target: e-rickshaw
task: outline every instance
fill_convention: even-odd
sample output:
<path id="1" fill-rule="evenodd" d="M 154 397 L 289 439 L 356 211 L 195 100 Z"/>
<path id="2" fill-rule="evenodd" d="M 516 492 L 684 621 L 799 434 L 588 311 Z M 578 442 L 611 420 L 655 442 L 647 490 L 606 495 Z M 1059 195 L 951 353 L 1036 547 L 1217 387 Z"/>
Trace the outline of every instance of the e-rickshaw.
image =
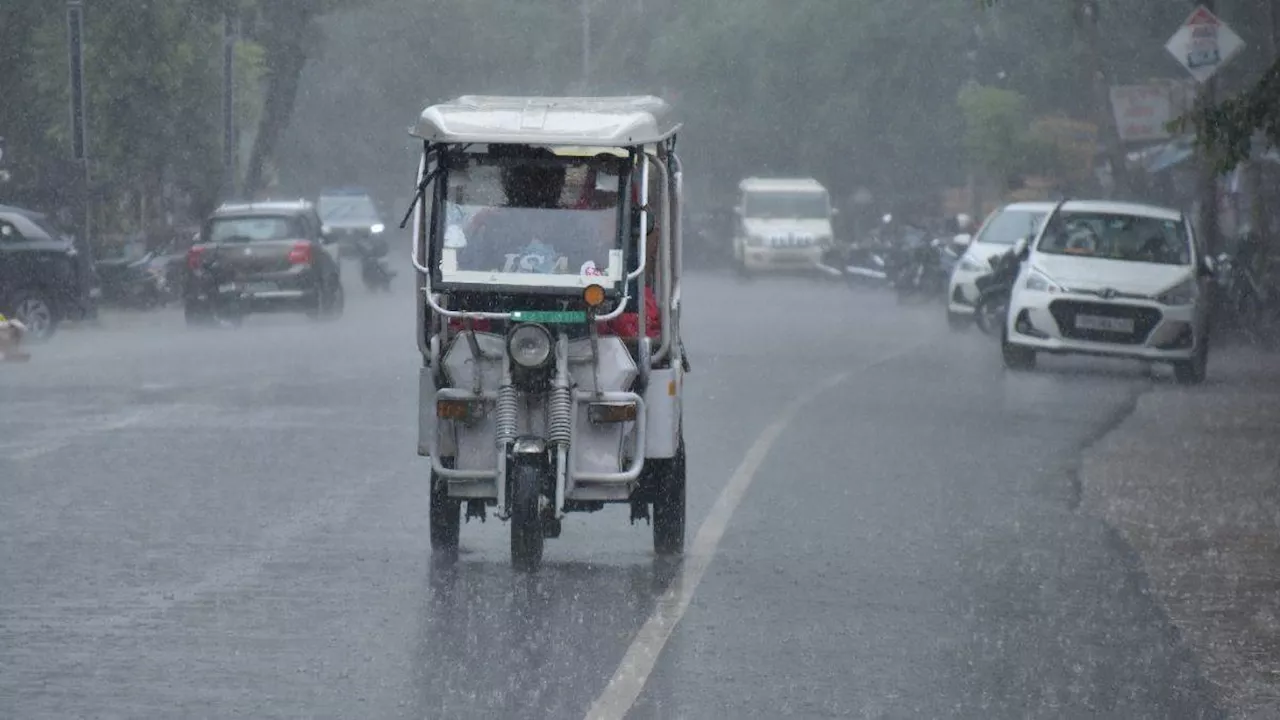
<path id="1" fill-rule="evenodd" d="M 456 554 L 463 518 L 484 520 L 488 509 L 510 525 L 511 562 L 520 571 L 540 566 L 545 539 L 558 537 L 566 513 L 599 511 L 612 502 L 630 504 L 631 522 L 650 519 L 656 554 L 682 554 L 685 534 L 686 472 L 681 399 L 687 364 L 680 335 L 682 246 L 679 218 L 682 177 L 674 146 L 679 128 L 667 103 L 656 97 L 562 98 L 466 96 L 426 108 L 410 133 L 423 143 L 414 202 L 403 223 L 413 222 L 413 263 L 417 271 L 417 343 L 423 358 L 419 396 L 419 455 L 430 458 L 430 533 L 434 552 Z"/>

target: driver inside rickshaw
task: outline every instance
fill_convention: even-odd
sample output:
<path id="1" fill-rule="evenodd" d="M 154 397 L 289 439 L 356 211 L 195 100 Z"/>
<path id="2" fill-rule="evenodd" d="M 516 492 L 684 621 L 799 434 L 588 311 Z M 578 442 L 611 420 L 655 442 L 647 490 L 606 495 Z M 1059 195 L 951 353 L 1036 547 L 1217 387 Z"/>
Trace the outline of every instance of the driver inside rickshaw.
<path id="1" fill-rule="evenodd" d="M 573 273 L 584 267 L 606 267 L 616 234 L 612 223 L 593 222 L 601 217 L 613 220 L 612 206 L 584 206 L 564 199 L 568 169 L 550 150 L 520 146 L 495 146 L 489 157 L 503 162 L 498 168 L 499 182 L 504 200 L 481 210 L 472 218 L 466 230 L 467 246 L 459 255 L 460 268 L 498 272 L 539 273 Z M 586 168 L 574 167 L 580 178 Z"/>
<path id="2" fill-rule="evenodd" d="M 548 150 L 518 146 L 494 146 L 498 157 L 535 161 L 505 164 L 501 168 L 501 185 L 506 201 L 503 206 L 484 208 L 473 217 L 466 231 L 466 249 L 459 255 L 459 265 L 493 271 L 551 273 L 574 272 L 585 275 L 604 275 L 610 261 L 610 251 L 616 247 L 616 210 L 619 197 L 615 189 L 600 187 L 598 167 L 581 167 L 569 199 L 564 199 L 568 173 L 566 166 L 558 163 L 556 155 Z M 639 317 L 637 312 L 626 312 L 597 326 L 600 332 L 627 338 L 638 337 Z M 644 290 L 648 337 L 660 336 L 660 319 L 656 298 L 649 283 Z M 476 320 L 472 326 L 478 331 L 490 331 L 492 324 L 485 320 Z M 449 321 L 450 331 L 460 330 L 464 325 L 458 320 Z"/>

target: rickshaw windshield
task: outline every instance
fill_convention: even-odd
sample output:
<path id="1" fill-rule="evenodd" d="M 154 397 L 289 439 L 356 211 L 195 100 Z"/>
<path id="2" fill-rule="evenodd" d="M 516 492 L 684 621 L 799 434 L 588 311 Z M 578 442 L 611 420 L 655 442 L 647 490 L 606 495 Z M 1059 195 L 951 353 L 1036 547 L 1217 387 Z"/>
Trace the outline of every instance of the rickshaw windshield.
<path id="1" fill-rule="evenodd" d="M 441 282 L 468 285 L 581 288 L 591 284 L 616 285 L 624 278 L 624 255 L 621 239 L 625 161 L 616 157 L 563 157 L 544 150 L 538 157 L 500 158 L 478 153 L 454 156 L 442 176 L 446 202 L 440 214 L 441 226 L 435 237 Z"/>

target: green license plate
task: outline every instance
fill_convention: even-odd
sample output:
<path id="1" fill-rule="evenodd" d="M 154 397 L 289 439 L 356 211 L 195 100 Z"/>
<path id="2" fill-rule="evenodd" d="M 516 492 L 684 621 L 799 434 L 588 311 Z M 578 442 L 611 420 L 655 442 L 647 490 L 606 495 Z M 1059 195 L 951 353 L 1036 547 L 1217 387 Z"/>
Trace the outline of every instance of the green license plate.
<path id="1" fill-rule="evenodd" d="M 514 311 L 511 318 L 517 322 L 533 322 L 553 324 L 579 324 L 586 323 L 587 316 L 585 311 Z"/>

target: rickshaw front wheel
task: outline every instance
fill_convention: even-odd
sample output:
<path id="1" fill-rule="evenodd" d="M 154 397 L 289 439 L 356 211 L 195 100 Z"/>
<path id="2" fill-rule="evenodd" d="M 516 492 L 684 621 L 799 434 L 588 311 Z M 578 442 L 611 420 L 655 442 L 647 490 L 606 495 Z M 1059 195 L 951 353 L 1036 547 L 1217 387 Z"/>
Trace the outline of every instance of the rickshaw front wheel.
<path id="1" fill-rule="evenodd" d="M 656 460 L 648 462 L 661 464 L 655 473 L 652 528 L 655 553 L 659 555 L 678 555 L 683 553 L 685 541 L 686 511 L 686 458 L 684 441 L 681 437 L 676 455 L 669 460 Z"/>
<path id="2" fill-rule="evenodd" d="M 513 565 L 519 571 L 534 571 L 540 566 L 543 553 L 545 534 L 541 509 L 542 468 L 532 464 L 517 463 L 507 468 L 510 480 L 511 532 L 510 544 Z"/>
<path id="3" fill-rule="evenodd" d="M 429 517 L 430 535 L 432 550 L 438 552 L 455 552 L 459 545 L 461 518 L 461 501 L 449 498 L 447 491 L 447 482 L 432 471 Z"/>

